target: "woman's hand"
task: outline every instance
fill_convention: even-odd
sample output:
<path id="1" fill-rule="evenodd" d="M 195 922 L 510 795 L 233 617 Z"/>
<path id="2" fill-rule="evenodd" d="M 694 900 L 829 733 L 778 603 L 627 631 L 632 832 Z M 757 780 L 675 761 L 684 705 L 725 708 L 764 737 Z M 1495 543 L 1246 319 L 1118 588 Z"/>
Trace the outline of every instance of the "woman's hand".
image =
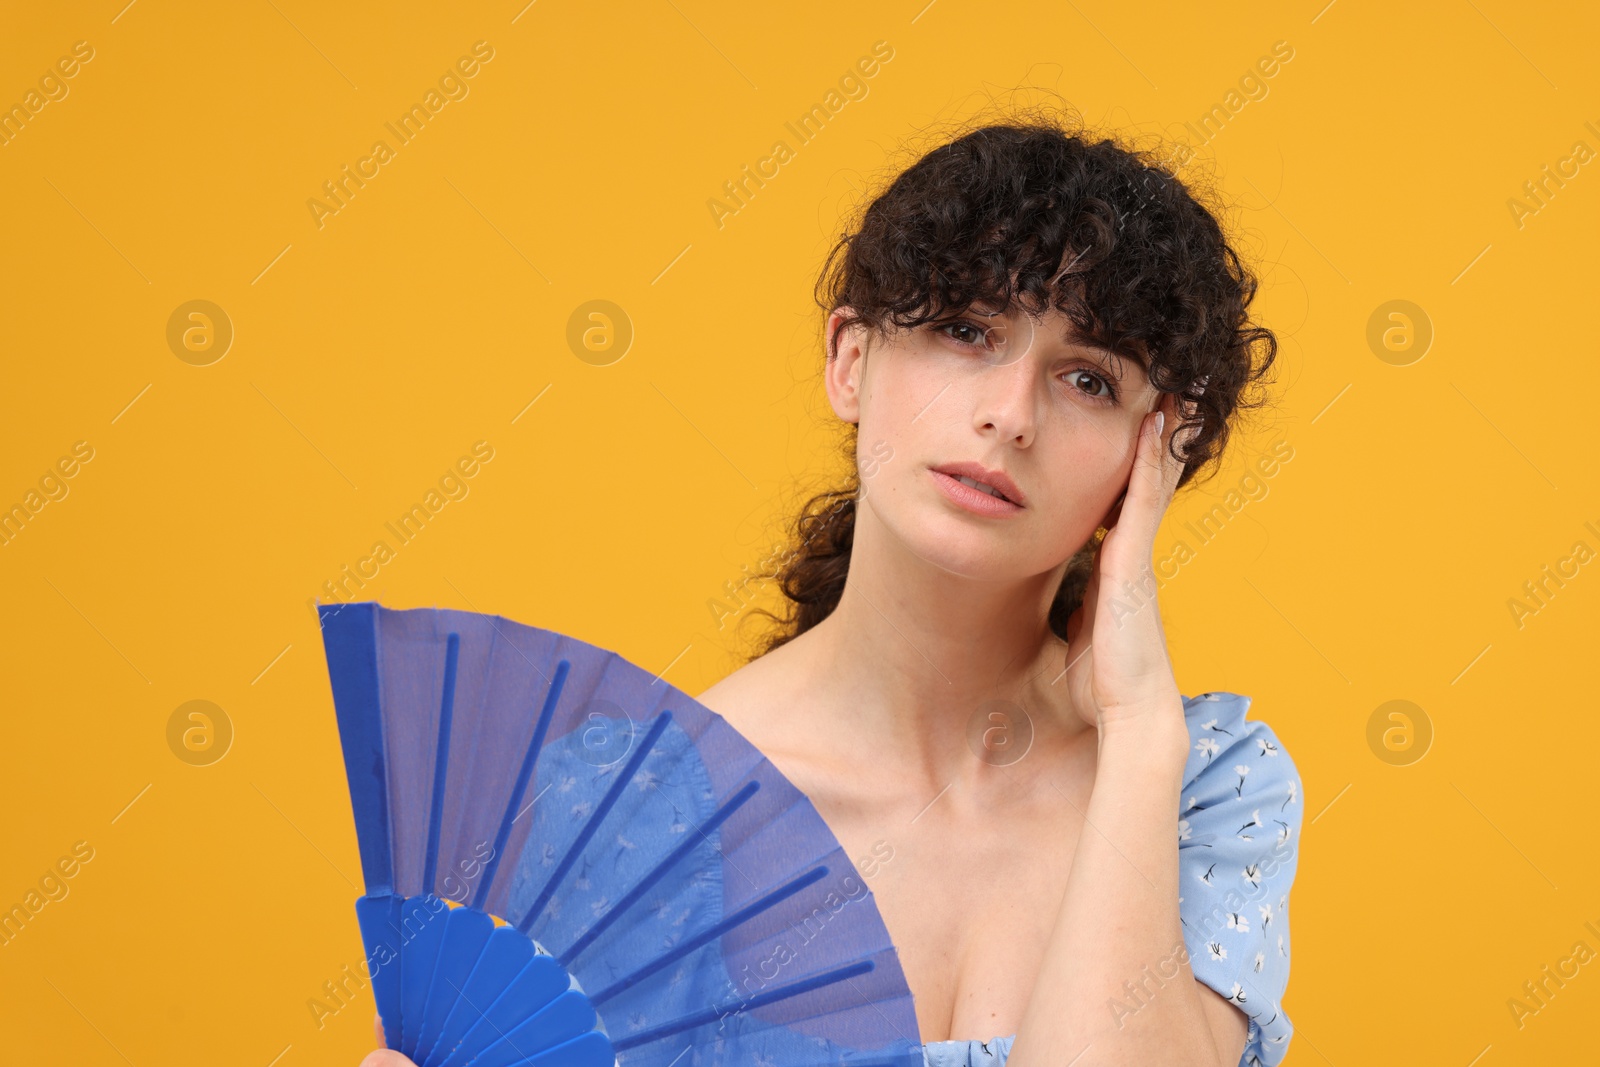
<path id="1" fill-rule="evenodd" d="M 415 1063 L 401 1053 L 383 1047 L 386 1040 L 380 1016 L 374 1015 L 374 1026 L 379 1048 L 366 1056 L 358 1067 L 416 1067 Z"/>
<path id="2" fill-rule="evenodd" d="M 1173 674 L 1156 597 L 1157 585 L 1153 569 L 1154 540 L 1162 518 L 1175 492 L 1184 464 L 1170 455 L 1168 444 L 1177 427 L 1178 397 L 1165 393 L 1159 406 L 1142 421 L 1129 483 L 1096 554 L 1095 565 L 1080 606 L 1068 620 L 1067 682 L 1070 696 L 1080 715 L 1104 735 L 1108 729 L 1119 729 L 1154 712 L 1161 716 L 1171 707 L 1181 707 L 1181 696 Z M 1180 453 L 1197 431 L 1196 427 L 1180 439 Z"/>
<path id="3" fill-rule="evenodd" d="M 386 1049 L 378 1049 L 368 1054 L 360 1063 L 359 1067 L 416 1067 L 414 1062 L 399 1052 Z"/>

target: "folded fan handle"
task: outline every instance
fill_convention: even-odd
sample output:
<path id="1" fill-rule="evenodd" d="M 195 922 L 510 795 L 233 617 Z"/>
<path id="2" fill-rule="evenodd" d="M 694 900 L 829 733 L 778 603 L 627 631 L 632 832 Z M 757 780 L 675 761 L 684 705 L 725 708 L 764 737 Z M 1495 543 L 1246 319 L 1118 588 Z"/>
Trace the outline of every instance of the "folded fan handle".
<path id="1" fill-rule="evenodd" d="M 402 1043 L 402 995 L 400 954 L 403 898 L 390 894 L 362 896 L 356 900 L 356 909 L 378 1012 L 382 1019 L 386 1047 L 399 1050 Z"/>

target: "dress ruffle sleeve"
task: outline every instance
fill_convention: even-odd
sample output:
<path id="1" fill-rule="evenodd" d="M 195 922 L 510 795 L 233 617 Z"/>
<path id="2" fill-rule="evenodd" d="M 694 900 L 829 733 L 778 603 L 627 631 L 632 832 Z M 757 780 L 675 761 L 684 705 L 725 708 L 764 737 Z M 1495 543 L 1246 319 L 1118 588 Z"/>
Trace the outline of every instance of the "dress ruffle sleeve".
<path id="1" fill-rule="evenodd" d="M 1251 698 L 1227 692 L 1212 692 L 1184 700 L 1191 745 L 1185 769 L 1178 824 L 1180 914 L 1190 966 L 1196 978 L 1238 1006 L 1251 1020 L 1241 1067 L 1275 1067 L 1284 1056 L 1293 1027 L 1280 1006 L 1289 976 L 1289 894 L 1297 863 L 1302 809 L 1300 780 L 1296 766 L 1267 724 L 1245 719 Z"/>

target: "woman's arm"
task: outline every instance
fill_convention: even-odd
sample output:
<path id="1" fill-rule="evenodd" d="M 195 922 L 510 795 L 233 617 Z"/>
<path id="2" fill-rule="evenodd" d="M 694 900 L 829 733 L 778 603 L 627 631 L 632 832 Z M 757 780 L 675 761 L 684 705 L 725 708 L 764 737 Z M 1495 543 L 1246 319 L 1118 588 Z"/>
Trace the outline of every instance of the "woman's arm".
<path id="1" fill-rule="evenodd" d="M 1008 1059 L 1008 1067 L 1090 1067 L 1094 1065 L 1237 1067 L 1246 1043 L 1247 1021 L 1242 1012 L 1195 979 L 1187 961 L 1179 913 L 1177 818 L 1182 773 L 1189 745 L 1181 697 L 1174 694 L 1169 705 L 1129 711 L 1101 730 L 1096 778 L 1069 876 L 1039 976 Z"/>
<path id="2" fill-rule="evenodd" d="M 1183 469 L 1169 442 L 1178 427 L 1178 399 L 1169 393 L 1141 425 L 1127 489 L 1112 515 L 1081 605 L 1069 621 L 1066 683 L 1074 708 L 1100 732 L 1095 779 L 1069 876 L 1041 969 L 1007 1061 L 1010 1067 L 1121 1065 L 1173 1067 L 1237 1067 L 1249 1033 L 1245 1016 L 1215 992 L 1195 981 L 1188 962 L 1179 914 L 1177 819 L 1189 741 L 1183 702 L 1173 674 L 1157 603 L 1152 561 L 1155 536 Z"/>

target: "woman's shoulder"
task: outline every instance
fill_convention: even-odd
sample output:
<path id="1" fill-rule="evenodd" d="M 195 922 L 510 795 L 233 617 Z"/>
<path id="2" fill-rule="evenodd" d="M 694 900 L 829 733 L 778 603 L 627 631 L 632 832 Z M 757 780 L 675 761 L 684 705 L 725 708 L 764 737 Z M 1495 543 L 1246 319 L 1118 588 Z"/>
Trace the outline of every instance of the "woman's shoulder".
<path id="1" fill-rule="evenodd" d="M 781 645 L 777 650 L 742 665 L 694 697 L 697 702 L 723 718 L 743 734 L 756 728 L 761 708 L 771 706 L 772 701 L 785 685 L 785 659 Z"/>
<path id="2" fill-rule="evenodd" d="M 802 657 L 798 638 L 744 664 L 694 697 L 697 702 L 723 719 L 799 785 L 796 774 L 804 775 L 807 736 L 798 725 L 806 716 L 774 713 L 781 709 L 792 712 L 807 702 L 807 672 L 813 670 Z"/>

